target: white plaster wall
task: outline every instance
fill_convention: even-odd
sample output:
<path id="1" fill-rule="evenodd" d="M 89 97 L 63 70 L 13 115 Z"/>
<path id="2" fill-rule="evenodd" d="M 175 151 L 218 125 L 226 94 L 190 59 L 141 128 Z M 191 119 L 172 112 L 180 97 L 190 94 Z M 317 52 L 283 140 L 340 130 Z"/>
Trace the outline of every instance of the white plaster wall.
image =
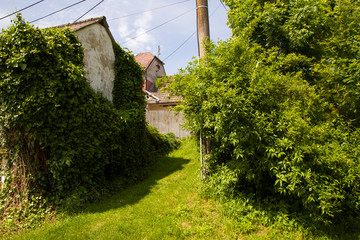
<path id="1" fill-rule="evenodd" d="M 76 34 L 83 46 L 84 50 L 84 62 L 86 74 L 85 76 L 90 82 L 91 87 L 97 92 L 101 92 L 103 96 L 112 101 L 112 96 L 113 84 L 115 76 L 114 67 L 115 55 L 112 46 L 112 41 L 110 37 L 105 29 L 101 24 L 98 23 L 77 31 Z"/>

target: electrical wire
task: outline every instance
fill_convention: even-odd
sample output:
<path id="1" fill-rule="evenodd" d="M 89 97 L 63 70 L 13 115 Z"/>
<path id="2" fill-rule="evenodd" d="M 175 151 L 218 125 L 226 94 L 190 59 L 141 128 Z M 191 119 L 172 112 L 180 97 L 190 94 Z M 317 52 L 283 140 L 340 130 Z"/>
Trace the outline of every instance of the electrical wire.
<path id="1" fill-rule="evenodd" d="M 221 3 L 226 11 L 227 11 L 226 7 L 222 0 L 220 0 Z"/>
<path id="2" fill-rule="evenodd" d="M 41 0 L 37 2 L 26 7 L 12 13 L 0 18 L 0 20 L 2 20 L 17 13 L 27 9 L 36 5 L 46 0 Z"/>
<path id="3" fill-rule="evenodd" d="M 164 59 L 161 61 L 165 61 L 169 58 L 175 53 L 184 45 L 196 34 L 196 31 L 192 33 L 185 41 L 170 54 Z"/>
<path id="4" fill-rule="evenodd" d="M 115 20 L 128 17 L 149 12 L 157 10 L 171 6 L 179 4 L 190 1 L 192 0 L 184 0 L 186 1 L 182 1 L 175 3 L 171 4 L 160 7 L 155 8 L 139 12 L 134 13 L 127 15 L 115 18 L 113 18 L 106 21 L 109 21 Z"/>
<path id="5" fill-rule="evenodd" d="M 74 24 L 76 22 L 86 15 L 98 6 L 103 2 L 106 0 L 102 0 L 93 7 L 81 16 L 79 18 L 74 21 Z"/>
<path id="6" fill-rule="evenodd" d="M 195 31 L 178 47 L 170 54 L 164 59 L 162 60 L 164 61 L 171 57 L 174 53 L 175 53 L 184 45 L 195 35 L 197 31 Z M 209 15 L 211 16 L 218 10 L 221 5 L 220 5 Z"/>
<path id="7" fill-rule="evenodd" d="M 33 23 L 35 22 L 43 19 L 50 16 L 62 11 L 72 7 L 86 1 L 87 0 L 82 0 L 78 2 L 73 4 L 61 9 L 47 15 L 32 21 L 29 23 Z"/>
<path id="8" fill-rule="evenodd" d="M 220 3 L 217 8 L 210 14 L 210 16 L 214 15 L 220 7 L 221 5 Z"/>
<path id="9" fill-rule="evenodd" d="M 194 10 L 196 8 L 194 8 L 181 14 L 176 17 L 169 20 L 157 26 L 146 31 L 131 38 L 126 41 L 121 43 L 120 45 L 122 45 L 141 36 L 160 27 L 168 23 L 181 17 Z"/>

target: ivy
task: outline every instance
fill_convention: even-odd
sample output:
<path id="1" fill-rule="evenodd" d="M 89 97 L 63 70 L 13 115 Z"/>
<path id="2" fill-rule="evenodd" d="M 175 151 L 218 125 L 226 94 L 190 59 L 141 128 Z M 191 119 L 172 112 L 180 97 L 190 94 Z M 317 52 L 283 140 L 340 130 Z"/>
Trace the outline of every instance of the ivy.
<path id="1" fill-rule="evenodd" d="M 2 190 L 3 206 L 19 206 L 23 199 L 33 195 L 39 195 L 51 202 L 64 206 L 75 206 L 99 197 L 107 181 L 120 177 L 126 182 L 136 181 L 144 176 L 146 166 L 150 165 L 149 150 L 149 142 L 146 136 L 146 130 L 141 69 L 130 54 L 114 44 L 116 59 L 115 63 L 116 75 L 114 94 L 114 105 L 99 94 L 94 93 L 83 73 L 83 49 L 76 36 L 71 30 L 54 28 L 42 29 L 35 28 L 22 20 L 20 14 L 12 25 L 0 35 L 0 124 L 2 148 L 6 154 L 1 154 L 1 164 L 6 176 L 6 182 Z"/>
<path id="2" fill-rule="evenodd" d="M 116 43 L 113 43 L 113 49 L 116 57 L 115 64 L 115 74 L 113 94 L 113 102 L 114 106 L 118 109 L 129 109 L 136 108 L 144 110 L 145 102 L 145 98 L 143 90 L 142 92 L 143 84 L 143 71 L 140 65 L 136 61 L 131 53 L 123 49 Z"/>

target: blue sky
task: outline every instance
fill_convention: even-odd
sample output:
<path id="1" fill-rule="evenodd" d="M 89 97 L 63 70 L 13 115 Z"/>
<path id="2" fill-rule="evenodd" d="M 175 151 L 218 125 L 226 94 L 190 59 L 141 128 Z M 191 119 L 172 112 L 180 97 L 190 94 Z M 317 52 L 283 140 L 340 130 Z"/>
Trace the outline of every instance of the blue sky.
<path id="1" fill-rule="evenodd" d="M 115 39 L 122 47 L 126 47 L 135 54 L 143 52 L 150 52 L 157 56 L 158 50 L 158 46 L 160 46 L 160 54 L 159 58 L 165 62 L 165 69 L 168 75 L 175 74 L 179 68 L 183 68 L 198 54 L 197 45 L 197 39 L 195 35 L 176 52 L 168 58 L 178 47 L 196 31 L 196 0 L 104 0 L 101 4 L 81 19 L 80 21 L 93 17 L 106 16 L 111 31 Z M 99 0 L 86 0 L 73 7 L 36 22 L 32 24 L 38 27 L 44 28 L 73 22 L 87 11 L 101 1 Z M 225 40 L 231 36 L 231 31 L 226 24 L 226 10 L 219 0 L 208 0 L 209 4 L 210 24 L 210 33 L 212 41 Z M 34 6 L 23 11 L 22 14 L 26 21 L 30 22 L 61 9 L 81 1 L 81 0 L 45 0 Z M 21 9 L 39 1 L 40 0 L 0 0 L 0 18 L 8 14 Z M 6 28 L 10 23 L 10 18 L 0 20 L 0 28 Z M 125 16 L 140 12 L 144 13 L 126 17 Z M 160 9 L 146 12 L 145 11 L 156 8 Z M 143 33 L 156 27 L 159 27 L 149 32 Z M 130 38 L 141 35 L 135 39 Z"/>

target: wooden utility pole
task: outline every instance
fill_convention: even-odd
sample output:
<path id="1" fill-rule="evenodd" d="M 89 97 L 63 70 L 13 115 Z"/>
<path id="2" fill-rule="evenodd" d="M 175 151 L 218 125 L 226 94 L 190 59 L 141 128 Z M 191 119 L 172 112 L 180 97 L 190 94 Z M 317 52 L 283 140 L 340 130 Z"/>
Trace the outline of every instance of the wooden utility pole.
<path id="1" fill-rule="evenodd" d="M 209 21 L 208 6 L 208 0 L 196 0 L 197 18 L 197 28 L 198 48 L 198 52 L 199 58 L 203 58 L 205 55 L 205 43 L 209 41 L 210 39 Z M 200 130 L 200 152 L 201 170 L 202 168 L 201 174 L 203 179 L 206 179 L 207 173 L 207 169 L 206 164 L 204 160 L 203 155 L 211 153 L 210 152 L 210 142 L 203 134 L 202 130 Z"/>
<path id="2" fill-rule="evenodd" d="M 209 41 L 210 39 L 209 21 L 208 6 L 208 0 L 196 0 L 197 16 L 197 27 L 198 47 L 198 53 L 200 58 L 204 57 L 205 53 L 205 48 L 203 43 Z"/>

